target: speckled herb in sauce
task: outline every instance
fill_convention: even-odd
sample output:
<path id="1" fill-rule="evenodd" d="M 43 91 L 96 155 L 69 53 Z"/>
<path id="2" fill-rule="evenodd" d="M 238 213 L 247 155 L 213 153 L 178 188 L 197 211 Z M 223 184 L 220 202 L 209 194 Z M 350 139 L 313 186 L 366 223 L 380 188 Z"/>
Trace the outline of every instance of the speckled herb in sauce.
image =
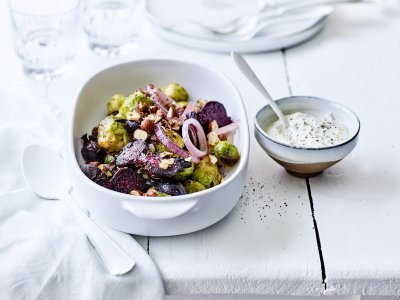
<path id="1" fill-rule="evenodd" d="M 348 133 L 347 128 L 337 123 L 331 114 L 321 117 L 299 112 L 297 112 L 292 114 L 286 115 L 289 123 L 289 127 L 285 128 L 282 122 L 278 120 L 271 124 L 265 131 L 270 137 L 272 139 L 276 141 L 287 145 L 301 147 L 310 147 L 317 148 L 331 146 L 339 144 L 347 140 L 348 138 Z"/>

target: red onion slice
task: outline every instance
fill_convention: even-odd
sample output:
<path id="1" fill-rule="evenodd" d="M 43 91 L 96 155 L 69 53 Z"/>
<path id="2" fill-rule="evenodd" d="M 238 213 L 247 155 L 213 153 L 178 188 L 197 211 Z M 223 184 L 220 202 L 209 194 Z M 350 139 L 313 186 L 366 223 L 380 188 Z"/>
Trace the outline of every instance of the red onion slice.
<path id="1" fill-rule="evenodd" d="M 161 143 L 169 149 L 175 154 L 177 154 L 185 158 L 187 158 L 190 156 L 188 152 L 182 149 L 173 142 L 170 139 L 165 133 L 160 124 L 157 124 L 155 130 L 155 134 Z"/>
<path id="2" fill-rule="evenodd" d="M 157 107 L 159 107 L 166 115 L 168 112 L 168 108 L 173 105 L 176 105 L 176 102 L 168 97 L 166 94 L 152 84 L 149 84 L 146 88 L 150 95 L 152 100 L 154 101 Z"/>
<path id="3" fill-rule="evenodd" d="M 207 139 L 204 131 L 201 125 L 196 119 L 191 118 L 184 121 L 182 128 L 182 136 L 187 149 L 191 153 L 193 157 L 200 158 L 206 155 L 207 155 L 208 151 Z M 200 148 L 199 150 L 193 143 L 190 138 L 189 133 L 189 126 L 193 126 L 196 132 L 197 137 Z"/>
<path id="4" fill-rule="evenodd" d="M 223 135 L 227 135 L 234 132 L 238 127 L 239 123 L 237 122 L 233 122 L 235 123 L 232 123 L 223 127 L 218 128 L 215 130 L 214 131 L 218 136 Z"/>
<path id="5" fill-rule="evenodd" d="M 199 145 L 196 129 L 192 126 L 194 125 L 189 125 L 188 129 L 189 131 L 189 136 L 193 142 L 193 143 L 197 148 Z"/>
<path id="6" fill-rule="evenodd" d="M 194 102 L 189 102 L 182 114 L 181 114 L 179 118 L 180 118 L 181 121 L 184 121 L 186 118 L 187 114 L 189 114 L 193 111 L 196 106 Z"/>

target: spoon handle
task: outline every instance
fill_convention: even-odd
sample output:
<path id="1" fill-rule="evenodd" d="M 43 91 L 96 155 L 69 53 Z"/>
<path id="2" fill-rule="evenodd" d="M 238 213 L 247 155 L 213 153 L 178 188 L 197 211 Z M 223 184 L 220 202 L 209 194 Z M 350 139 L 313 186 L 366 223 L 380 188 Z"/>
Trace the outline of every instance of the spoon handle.
<path id="1" fill-rule="evenodd" d="M 232 51 L 231 55 L 234 61 L 237 66 L 258 91 L 266 98 L 269 104 L 282 122 L 288 128 L 288 122 L 286 118 L 271 96 L 265 88 L 259 79 L 241 55 L 233 51 Z"/>
<path id="2" fill-rule="evenodd" d="M 86 234 L 104 265 L 112 275 L 121 275 L 126 273 L 132 269 L 135 265 L 135 261 L 122 250 L 104 231 L 87 216 L 73 199 L 69 193 L 64 195 L 65 201 L 79 219 Z"/>

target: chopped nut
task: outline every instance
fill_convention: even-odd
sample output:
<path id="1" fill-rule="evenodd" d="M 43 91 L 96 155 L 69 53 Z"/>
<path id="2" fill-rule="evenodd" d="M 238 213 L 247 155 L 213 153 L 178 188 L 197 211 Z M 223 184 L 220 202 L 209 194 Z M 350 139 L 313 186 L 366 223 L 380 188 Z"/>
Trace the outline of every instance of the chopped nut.
<path id="1" fill-rule="evenodd" d="M 160 164 L 159 162 L 159 167 L 163 169 L 168 169 L 169 165 L 166 161 L 167 160 L 162 159 L 164 160 L 161 160 Z"/>
<path id="2" fill-rule="evenodd" d="M 216 164 L 218 160 L 217 159 L 214 155 L 209 155 L 210 160 L 212 164 Z"/>
<path id="3" fill-rule="evenodd" d="M 164 118 L 162 118 L 163 114 L 161 110 L 157 110 L 155 117 L 155 118 L 154 122 L 157 123 L 161 120 Z"/>
<path id="4" fill-rule="evenodd" d="M 146 196 L 154 197 L 157 196 L 157 191 L 153 189 L 151 189 L 146 192 Z"/>
<path id="5" fill-rule="evenodd" d="M 156 125 L 155 125 L 154 121 L 151 120 L 146 117 L 141 123 L 141 129 L 147 132 L 148 133 L 152 133 L 150 132 L 154 131 Z"/>
<path id="6" fill-rule="evenodd" d="M 136 129 L 134 132 L 134 138 L 138 140 L 141 140 L 145 141 L 147 139 L 148 135 L 146 131 L 140 129 Z"/>
<path id="7" fill-rule="evenodd" d="M 108 177 L 111 177 L 112 175 L 112 174 L 109 169 L 107 165 L 105 164 L 101 164 L 97 166 L 99 167 L 98 168 Z"/>
<path id="8" fill-rule="evenodd" d="M 192 157 L 190 156 L 184 159 L 184 160 L 188 162 L 192 162 Z"/>
<path id="9" fill-rule="evenodd" d="M 136 109 L 140 112 L 147 114 L 149 113 L 150 109 L 149 105 L 146 103 L 140 102 L 136 105 Z"/>
<path id="10" fill-rule="evenodd" d="M 173 153 L 166 151 L 160 153 L 160 157 L 164 157 L 172 155 Z"/>
<path id="11" fill-rule="evenodd" d="M 208 128 L 209 126 L 209 131 L 212 132 L 210 131 L 214 131 L 219 128 L 218 124 L 214 119 L 213 121 L 209 123 Z"/>
<path id="12" fill-rule="evenodd" d="M 208 144 L 212 146 L 216 145 L 220 140 L 217 134 L 213 131 L 211 131 L 208 135 L 207 133 Z"/>
<path id="13" fill-rule="evenodd" d="M 154 145 L 153 144 L 149 144 L 148 148 L 149 146 L 149 151 L 154 153 L 156 150 Z"/>
<path id="14" fill-rule="evenodd" d="M 167 116 L 168 120 L 169 119 L 173 117 L 175 112 L 174 111 L 173 107 L 171 106 L 168 111 Z"/>
<path id="15" fill-rule="evenodd" d="M 149 114 L 149 116 L 148 114 L 146 118 L 152 121 L 155 121 L 156 117 L 155 114 Z"/>
<path id="16" fill-rule="evenodd" d="M 168 165 L 170 165 L 174 164 L 174 160 L 175 162 L 174 158 L 170 158 L 168 159 L 164 159 Z"/>
<path id="17" fill-rule="evenodd" d="M 182 124 L 182 122 L 177 118 L 173 118 L 169 119 L 169 122 L 170 128 L 176 131 L 178 131 L 180 128 Z"/>
<path id="18" fill-rule="evenodd" d="M 131 112 L 128 112 L 126 115 L 127 120 L 132 121 L 136 121 L 134 122 L 140 121 L 141 117 L 141 114 L 135 110 Z"/>
<path id="19" fill-rule="evenodd" d="M 170 159 L 162 159 L 160 163 L 159 162 L 159 167 L 163 169 L 167 169 L 168 167 L 174 163 L 174 159 L 172 158 L 168 158 Z"/>
<path id="20" fill-rule="evenodd" d="M 154 106 L 150 106 L 149 109 L 149 110 L 151 114 L 155 114 L 157 112 L 158 108 L 157 107 L 153 105 Z"/>
<path id="21" fill-rule="evenodd" d="M 101 164 L 99 165 L 98 166 L 98 167 L 103 173 L 107 171 L 107 166 L 105 164 Z"/>
<path id="22" fill-rule="evenodd" d="M 133 190 L 129 192 L 131 193 L 129 194 L 136 196 L 142 196 L 145 194 L 140 191 L 134 190 Z"/>

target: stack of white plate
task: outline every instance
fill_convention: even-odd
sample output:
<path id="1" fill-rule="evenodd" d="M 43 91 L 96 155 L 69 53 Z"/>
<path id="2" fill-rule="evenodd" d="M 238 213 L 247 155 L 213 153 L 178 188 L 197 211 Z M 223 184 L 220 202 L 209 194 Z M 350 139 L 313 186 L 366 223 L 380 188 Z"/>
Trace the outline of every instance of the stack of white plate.
<path id="1" fill-rule="evenodd" d="M 258 3 L 254 1 L 244 2 L 248 4 L 241 7 L 218 6 L 208 5 L 206 0 L 147 0 L 146 5 L 146 13 L 149 20 L 153 24 L 158 35 L 163 38 L 171 42 L 185 46 L 209 51 L 224 52 L 236 51 L 249 53 L 269 51 L 273 51 L 293 46 L 301 43 L 316 35 L 324 26 L 327 14 L 306 19 L 276 24 L 258 32 L 254 37 L 247 39 L 241 39 L 228 34 L 216 34 L 199 26 L 198 23 L 207 24 L 207 22 L 214 23 L 220 19 L 222 20 L 239 11 L 243 12 L 243 15 L 254 15 L 259 12 L 259 4 L 264 1 L 259 0 Z M 268 7 L 264 7 L 264 11 L 268 10 Z"/>

